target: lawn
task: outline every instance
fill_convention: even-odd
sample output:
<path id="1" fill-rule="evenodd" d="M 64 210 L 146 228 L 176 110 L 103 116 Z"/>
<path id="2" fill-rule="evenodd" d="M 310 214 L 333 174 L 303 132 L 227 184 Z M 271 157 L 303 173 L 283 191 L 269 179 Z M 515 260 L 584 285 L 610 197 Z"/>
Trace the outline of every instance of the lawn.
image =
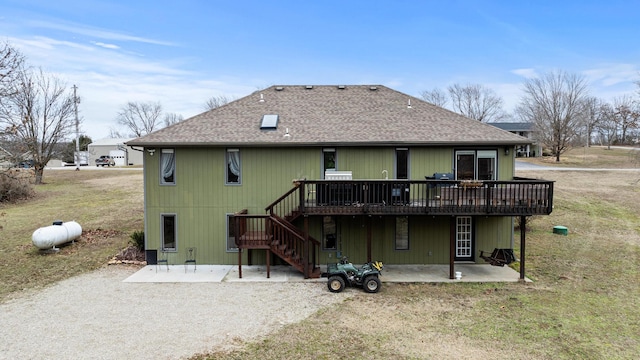
<path id="1" fill-rule="evenodd" d="M 14 293 L 48 285 L 60 280 L 95 269 L 102 266 L 128 244 L 130 234 L 135 230 L 143 230 L 143 205 L 142 174 L 141 170 L 98 170 L 84 168 L 80 171 L 66 170 L 45 170 L 44 183 L 35 187 L 36 197 L 30 200 L 10 205 L 0 205 L 0 302 Z M 35 230 L 41 227 L 51 225 L 54 220 L 75 221 L 81 225 L 83 232 L 81 239 L 74 244 L 61 247 L 58 253 L 48 253 L 40 251 L 32 244 L 31 236 Z"/>
<path id="2" fill-rule="evenodd" d="M 518 176 L 556 180 L 552 215 L 529 218 L 527 238 L 527 275 L 533 282 L 524 283 L 384 284 L 379 294 L 369 294 L 359 291 L 338 307 L 326 308 L 299 323 L 288 326 L 256 342 L 230 339 L 237 351 L 194 355 L 194 359 L 291 359 L 295 358 L 316 359 L 416 359 L 507 358 L 530 359 L 636 359 L 640 353 L 640 273 L 640 172 L 576 171 L 542 171 L 538 172 L 518 172 Z M 44 185 L 36 187 L 37 197 L 30 202 L 0 207 L 0 302 L 26 289 L 37 289 L 65 278 L 104 266 L 110 258 L 127 244 L 131 232 L 142 229 L 143 219 L 142 175 L 140 171 L 92 170 L 79 171 L 46 171 Z M 86 233 L 79 242 L 62 248 L 58 254 L 43 254 L 31 245 L 31 234 L 37 227 L 49 225 L 55 219 L 79 221 Z M 612 157 L 606 152 L 607 159 L 602 161 L 596 153 L 592 163 L 606 163 L 613 168 L 626 166 L 628 152 Z M 568 236 L 554 235 L 551 230 L 556 224 L 569 228 Z M 273 304 L 285 310 L 287 304 Z"/>

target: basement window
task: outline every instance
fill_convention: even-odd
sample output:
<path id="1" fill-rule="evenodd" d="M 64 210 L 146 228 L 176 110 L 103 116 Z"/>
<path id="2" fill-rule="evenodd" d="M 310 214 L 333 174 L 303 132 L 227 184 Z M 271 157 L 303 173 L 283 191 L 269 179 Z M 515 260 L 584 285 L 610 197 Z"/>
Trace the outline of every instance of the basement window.
<path id="1" fill-rule="evenodd" d="M 162 234 L 162 251 L 176 251 L 177 248 L 176 243 L 176 233 L 177 235 L 176 226 L 176 214 L 161 214 Z"/>
<path id="2" fill-rule="evenodd" d="M 406 216 L 395 217 L 395 250 L 409 250 L 409 218 Z"/>

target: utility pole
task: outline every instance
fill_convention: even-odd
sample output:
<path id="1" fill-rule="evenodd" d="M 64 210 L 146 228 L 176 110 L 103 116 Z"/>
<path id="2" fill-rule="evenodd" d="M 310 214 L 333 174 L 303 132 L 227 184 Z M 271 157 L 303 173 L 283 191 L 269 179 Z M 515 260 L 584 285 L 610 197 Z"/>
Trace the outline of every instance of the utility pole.
<path id="1" fill-rule="evenodd" d="M 76 153 L 74 157 L 76 167 L 76 171 L 79 171 L 80 156 L 79 133 L 78 107 L 79 99 L 77 98 L 76 89 L 77 91 L 77 87 L 74 83 L 73 87 L 74 93 L 74 106 L 75 116 L 76 138 Z"/>

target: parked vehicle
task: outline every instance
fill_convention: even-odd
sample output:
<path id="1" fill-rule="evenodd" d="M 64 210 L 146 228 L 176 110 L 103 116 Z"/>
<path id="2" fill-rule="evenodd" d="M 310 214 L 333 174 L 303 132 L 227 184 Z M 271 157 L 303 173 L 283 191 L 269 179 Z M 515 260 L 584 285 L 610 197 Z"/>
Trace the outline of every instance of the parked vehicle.
<path id="1" fill-rule="evenodd" d="M 115 166 L 115 162 L 113 158 L 111 156 L 107 155 L 104 155 L 99 158 L 95 160 L 96 166 Z"/>
<path id="2" fill-rule="evenodd" d="M 359 269 L 349 262 L 347 257 L 342 257 L 338 263 L 330 264 L 327 265 L 328 288 L 330 292 L 341 292 L 347 285 L 354 286 L 363 287 L 364 291 L 371 293 L 376 293 L 380 290 L 381 284 L 379 277 L 383 268 L 383 263 L 378 261 L 366 263 Z"/>

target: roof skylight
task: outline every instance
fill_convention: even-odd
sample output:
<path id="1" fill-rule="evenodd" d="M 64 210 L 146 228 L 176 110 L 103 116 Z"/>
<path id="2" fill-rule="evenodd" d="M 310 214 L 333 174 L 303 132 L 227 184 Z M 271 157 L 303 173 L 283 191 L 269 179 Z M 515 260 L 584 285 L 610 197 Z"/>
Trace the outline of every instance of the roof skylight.
<path id="1" fill-rule="evenodd" d="M 275 114 L 266 114 L 268 115 L 263 115 L 261 125 L 260 129 L 264 130 L 276 130 L 279 118 L 279 115 Z"/>

